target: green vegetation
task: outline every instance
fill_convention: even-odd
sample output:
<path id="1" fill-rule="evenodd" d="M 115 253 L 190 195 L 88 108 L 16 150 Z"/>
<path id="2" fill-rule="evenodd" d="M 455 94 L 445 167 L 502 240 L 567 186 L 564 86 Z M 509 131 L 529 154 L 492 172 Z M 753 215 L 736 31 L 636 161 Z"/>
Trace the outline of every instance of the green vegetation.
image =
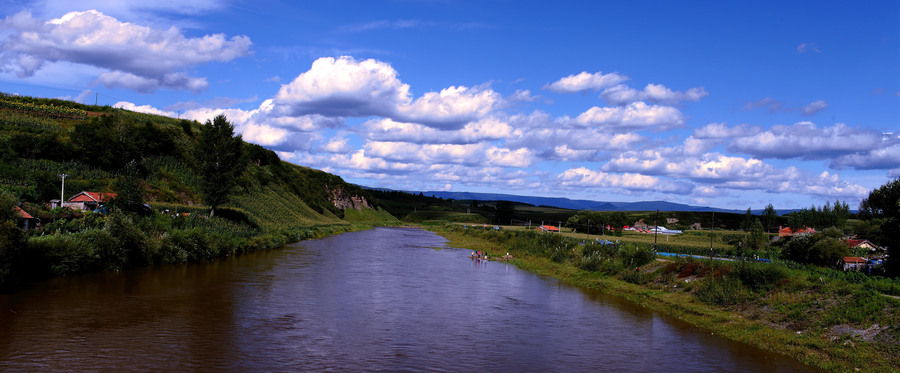
<path id="1" fill-rule="evenodd" d="M 890 371 L 900 365 L 900 280 L 785 262 L 768 263 L 687 259 L 656 260 L 649 244 L 626 243 L 609 245 L 559 234 L 528 231 L 465 229 L 459 224 L 432 227 L 438 233 L 450 239 L 450 246 L 486 251 L 496 257 L 508 252 L 515 258 L 511 261 L 521 268 L 557 278 L 571 285 L 598 289 L 672 315 L 720 335 L 774 352 L 788 355 L 810 365 L 835 370 Z"/>
<path id="2" fill-rule="evenodd" d="M 274 152 L 242 141 L 225 117 L 218 117 L 204 124 L 108 108 L 87 106 L 66 101 L 0 95 L 0 288 L 8 290 L 37 279 L 102 270 L 117 270 L 146 265 L 200 261 L 256 250 L 276 248 L 290 242 L 396 222 L 369 193 L 331 174 L 282 162 Z M 48 209 L 50 199 L 60 199 L 60 174 L 66 174 L 66 199 L 81 191 L 114 193 L 118 196 L 96 211 L 76 211 L 65 208 Z M 338 196 L 360 198 L 375 209 L 347 211 L 334 206 Z M 24 231 L 22 218 L 12 208 L 17 205 L 42 223 L 42 229 Z"/>

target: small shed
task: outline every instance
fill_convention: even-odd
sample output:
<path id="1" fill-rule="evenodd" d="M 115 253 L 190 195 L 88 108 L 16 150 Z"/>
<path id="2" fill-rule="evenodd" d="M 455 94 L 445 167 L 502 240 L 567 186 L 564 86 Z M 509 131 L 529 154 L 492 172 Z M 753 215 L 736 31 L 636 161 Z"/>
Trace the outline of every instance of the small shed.
<path id="1" fill-rule="evenodd" d="M 537 230 L 547 232 L 554 232 L 558 233 L 559 231 L 560 230 L 556 227 L 551 225 L 542 225 L 535 229 Z"/>

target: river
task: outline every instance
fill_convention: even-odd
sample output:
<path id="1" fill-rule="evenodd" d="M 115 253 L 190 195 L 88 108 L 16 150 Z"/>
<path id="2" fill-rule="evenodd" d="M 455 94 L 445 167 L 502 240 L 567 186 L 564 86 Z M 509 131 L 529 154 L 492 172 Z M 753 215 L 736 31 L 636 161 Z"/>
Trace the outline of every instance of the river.
<path id="1" fill-rule="evenodd" d="M 500 262 L 477 262 L 468 258 L 469 251 L 446 247 L 444 238 L 419 229 L 379 228 L 289 245 L 283 249 L 254 253 L 201 264 L 156 267 L 54 279 L 13 294 L 0 295 L 0 371 L 417 371 L 482 372 L 487 371 L 742 372 L 803 371 L 810 369 L 789 359 L 725 339 L 614 297 L 568 286 Z"/>

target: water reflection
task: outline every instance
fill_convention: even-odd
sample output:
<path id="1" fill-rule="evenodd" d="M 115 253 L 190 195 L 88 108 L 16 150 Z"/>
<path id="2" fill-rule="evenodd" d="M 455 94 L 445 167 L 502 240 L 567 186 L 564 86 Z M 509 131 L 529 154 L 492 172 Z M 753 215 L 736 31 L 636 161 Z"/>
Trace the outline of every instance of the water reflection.
<path id="1" fill-rule="evenodd" d="M 296 244 L 281 250 L 257 253 L 200 265 L 155 268 L 52 280 L 17 294 L 0 296 L 0 310 L 15 310 L 0 315 L 0 370 L 108 370 L 305 371 L 309 370 L 476 371 L 792 371 L 806 369 L 789 360 L 722 339 L 610 296 L 565 286 L 500 262 L 476 262 L 468 258 L 469 251 L 451 249 L 433 250 L 444 245 L 444 239 L 427 232 L 404 229 L 376 229 Z"/>

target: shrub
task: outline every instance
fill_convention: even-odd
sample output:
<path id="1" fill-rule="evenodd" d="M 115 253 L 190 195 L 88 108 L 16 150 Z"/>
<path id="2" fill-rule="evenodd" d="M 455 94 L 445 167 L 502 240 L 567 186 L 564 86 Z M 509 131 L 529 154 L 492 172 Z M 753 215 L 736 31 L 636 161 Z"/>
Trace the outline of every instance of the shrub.
<path id="1" fill-rule="evenodd" d="M 637 267 L 642 266 L 655 260 L 656 256 L 655 252 L 650 247 L 644 246 L 639 246 L 631 244 L 624 244 L 619 251 L 619 255 L 621 258 L 623 266 L 632 267 Z"/>
<path id="2" fill-rule="evenodd" d="M 721 306 L 737 304 L 743 301 L 747 298 L 745 290 L 741 286 L 741 282 L 736 278 L 730 276 L 726 276 L 721 279 L 708 278 L 700 285 L 694 295 L 701 301 L 708 304 Z"/>
<path id="3" fill-rule="evenodd" d="M 597 271 L 600 269 L 603 262 L 603 259 L 598 250 L 593 252 L 582 256 L 581 260 L 578 266 L 580 269 L 590 271 Z"/>
<path id="4" fill-rule="evenodd" d="M 774 288 L 777 283 L 788 277 L 787 271 L 780 266 L 762 263 L 756 263 L 742 262 L 735 266 L 734 270 L 730 275 L 736 277 L 746 286 L 754 290 L 768 290 Z"/>
<path id="5" fill-rule="evenodd" d="M 647 284 L 655 278 L 655 274 L 651 272 L 645 273 L 638 270 L 628 271 L 620 278 L 623 280 L 630 283 L 641 285 Z"/>

